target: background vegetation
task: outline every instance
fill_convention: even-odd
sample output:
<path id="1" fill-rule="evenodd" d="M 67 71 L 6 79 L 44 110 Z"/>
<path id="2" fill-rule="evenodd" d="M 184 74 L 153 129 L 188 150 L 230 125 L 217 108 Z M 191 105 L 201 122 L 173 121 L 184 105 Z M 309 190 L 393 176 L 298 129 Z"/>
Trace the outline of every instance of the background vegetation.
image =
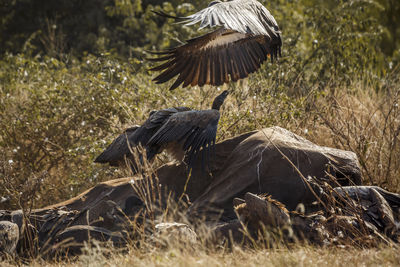
<path id="1" fill-rule="evenodd" d="M 212 87 L 179 89 L 172 92 L 167 91 L 168 85 L 155 85 L 151 80 L 154 74 L 149 73 L 145 50 L 156 50 L 176 45 L 191 36 L 198 34 L 195 27 L 183 27 L 168 19 L 158 17 L 150 11 L 162 9 L 172 14 L 187 15 L 207 5 L 208 1 L 112 0 L 0 0 L 0 182 L 0 208 L 13 209 L 23 206 L 40 207 L 66 199 L 101 181 L 126 175 L 123 171 L 92 163 L 94 157 L 126 127 L 143 122 L 150 110 L 177 105 L 186 105 L 196 108 L 207 108 L 218 89 Z M 276 125 L 287 128 L 317 143 L 354 151 L 360 157 L 365 183 L 379 185 L 394 191 L 400 191 L 399 176 L 400 172 L 399 115 L 400 9 L 400 2 L 396 0 L 345 1 L 341 0 L 272 0 L 262 2 L 276 18 L 283 33 L 283 55 L 278 64 L 265 63 L 261 70 L 244 81 L 224 86 L 235 90 L 224 107 L 218 139 L 222 139 L 254 129 Z"/>

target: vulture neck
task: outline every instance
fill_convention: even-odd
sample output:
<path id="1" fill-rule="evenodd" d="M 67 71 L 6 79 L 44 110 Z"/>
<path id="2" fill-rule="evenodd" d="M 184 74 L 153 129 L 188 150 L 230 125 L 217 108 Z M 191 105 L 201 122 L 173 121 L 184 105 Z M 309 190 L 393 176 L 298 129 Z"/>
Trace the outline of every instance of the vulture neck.
<path id="1" fill-rule="evenodd" d="M 224 100 L 221 100 L 218 96 L 214 101 L 212 105 L 212 109 L 217 110 L 219 111 L 222 104 L 223 104 Z"/>

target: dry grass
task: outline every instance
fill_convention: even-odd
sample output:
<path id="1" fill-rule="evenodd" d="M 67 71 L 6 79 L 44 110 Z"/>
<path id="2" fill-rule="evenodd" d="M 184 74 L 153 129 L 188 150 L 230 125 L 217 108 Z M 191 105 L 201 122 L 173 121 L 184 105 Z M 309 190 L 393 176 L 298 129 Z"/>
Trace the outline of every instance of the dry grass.
<path id="1" fill-rule="evenodd" d="M 211 251 L 200 249 L 193 251 L 174 249 L 146 251 L 132 250 L 127 253 L 112 253 L 107 256 L 104 255 L 99 248 L 95 248 L 88 250 L 86 254 L 74 260 L 55 262 L 48 262 L 41 260 L 37 260 L 28 264 L 33 267 L 72 266 L 347 266 L 398 266 L 400 263 L 400 256 L 398 252 L 398 248 L 386 247 L 362 250 L 351 248 L 318 248 L 305 246 L 288 249 L 271 249 L 267 250 L 261 249 L 243 249 L 236 247 L 229 251 L 221 250 Z M 10 262 L 2 262 L 1 266 L 12 266 Z"/>
<path id="2" fill-rule="evenodd" d="M 318 144 L 352 151 L 356 153 L 360 163 L 365 184 L 376 185 L 380 186 L 389 190 L 399 192 L 400 188 L 400 158 L 396 156 L 400 154 L 400 109 L 398 105 L 400 101 L 400 89 L 397 84 L 383 92 L 376 92 L 373 90 L 364 90 L 365 87 L 356 84 L 353 92 L 349 92 L 344 88 L 340 88 L 328 96 L 328 101 L 324 103 L 318 102 L 315 106 L 316 117 L 318 122 L 315 127 L 311 126 L 308 138 Z"/>

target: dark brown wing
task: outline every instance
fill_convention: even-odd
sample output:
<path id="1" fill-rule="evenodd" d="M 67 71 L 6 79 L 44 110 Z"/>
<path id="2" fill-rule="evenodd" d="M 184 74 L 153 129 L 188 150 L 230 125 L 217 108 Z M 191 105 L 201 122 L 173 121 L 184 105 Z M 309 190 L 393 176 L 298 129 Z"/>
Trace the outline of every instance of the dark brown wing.
<path id="1" fill-rule="evenodd" d="M 99 163 L 108 163 L 112 166 L 119 166 L 125 162 L 124 156 L 130 154 L 130 151 L 127 142 L 128 139 L 135 134 L 136 130 L 141 127 L 137 125 L 126 130 L 121 134 L 93 161 Z"/>
<path id="2" fill-rule="evenodd" d="M 176 76 L 178 76 L 174 83 L 170 88 L 171 91 L 183 83 L 183 87 L 197 85 L 202 86 L 206 84 L 218 86 L 227 83 L 231 80 L 236 81 L 245 77 L 259 69 L 261 64 L 270 55 L 272 59 L 277 57 L 281 46 L 281 37 L 270 40 L 269 37 L 259 35 L 253 36 L 229 30 L 220 29 L 215 31 L 190 40 L 184 45 L 159 53 L 163 56 L 150 60 L 157 61 L 168 61 L 150 70 L 163 72 L 153 79 L 158 84 L 166 82 Z"/>
<path id="3" fill-rule="evenodd" d="M 137 147 L 140 143 L 147 151 L 148 159 L 151 159 L 158 151 L 158 149 L 149 151 L 146 145 L 150 139 L 170 116 L 176 113 L 190 110 L 189 108 L 183 107 L 178 107 L 174 108 L 170 108 L 151 112 L 149 118 L 144 122 L 142 126 L 135 126 L 126 130 L 113 141 L 94 161 L 98 163 L 110 163 L 111 166 L 118 166 L 125 163 L 125 156 L 131 157 L 131 152 L 130 148 Z"/>
<path id="4" fill-rule="evenodd" d="M 194 162 L 201 149 L 202 151 L 202 162 L 204 167 L 205 163 L 209 164 L 210 156 L 210 152 L 212 152 L 214 147 L 220 114 L 218 110 L 203 110 L 201 111 L 194 110 L 190 111 L 178 113 L 171 116 L 168 120 L 153 136 L 149 141 L 147 145 L 150 147 L 155 145 L 158 146 L 166 146 L 170 143 L 175 142 L 181 144 L 182 148 L 185 152 L 185 154 L 190 170 L 193 166 Z"/>

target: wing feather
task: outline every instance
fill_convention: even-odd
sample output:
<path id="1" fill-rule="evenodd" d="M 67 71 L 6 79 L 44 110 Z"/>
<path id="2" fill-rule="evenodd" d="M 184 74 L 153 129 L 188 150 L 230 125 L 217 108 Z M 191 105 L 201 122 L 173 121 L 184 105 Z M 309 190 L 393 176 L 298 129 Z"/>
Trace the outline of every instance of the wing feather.
<path id="1" fill-rule="evenodd" d="M 258 68 L 249 50 L 247 45 L 245 45 L 242 51 L 243 51 L 244 55 L 244 59 L 245 59 L 247 66 L 248 74 L 255 72 Z"/>
<path id="2" fill-rule="evenodd" d="M 215 60 L 216 55 L 213 50 L 212 52 L 211 50 L 210 61 L 210 83 L 208 84 L 217 84 L 216 80 L 217 72 L 217 68 Z"/>
<path id="3" fill-rule="evenodd" d="M 235 51 L 237 50 L 233 48 L 231 54 L 234 55 L 234 62 L 236 65 L 238 70 L 239 78 L 243 78 L 246 77 L 244 68 L 242 59 L 241 58 L 240 51 Z"/>
<path id="4" fill-rule="evenodd" d="M 226 50 L 227 56 L 227 57 L 230 62 L 229 62 L 231 66 L 231 73 L 230 73 L 232 81 L 236 81 L 238 80 L 240 76 L 239 71 L 237 64 L 238 58 L 237 60 L 237 56 L 233 53 L 230 52 L 233 52 L 229 49 Z"/>
<path id="5" fill-rule="evenodd" d="M 219 118 L 219 112 L 216 110 L 204 110 L 200 111 L 194 110 L 178 113 L 171 116 L 157 132 L 152 137 L 147 144 L 150 147 L 155 145 L 160 146 L 165 146 L 169 143 L 174 142 L 180 143 L 185 153 L 189 167 L 189 168 L 193 168 L 194 160 L 198 155 L 202 149 L 202 160 L 205 160 L 206 155 L 214 144 L 216 136 Z"/>
<path id="6" fill-rule="evenodd" d="M 251 50 L 255 53 L 257 58 L 258 58 L 260 63 L 266 60 L 267 56 L 263 51 L 259 43 L 257 42 L 251 42 L 247 43 L 251 46 Z"/>
<path id="7" fill-rule="evenodd" d="M 181 60 L 179 60 L 176 64 L 172 65 L 169 67 L 163 72 L 155 78 L 152 80 L 156 81 L 157 84 L 163 83 L 169 80 L 177 75 L 184 70 L 185 66 L 185 60 L 183 59 Z"/>
<path id="8" fill-rule="evenodd" d="M 242 72 L 241 78 L 247 77 L 249 72 L 245 56 L 244 57 L 243 50 L 241 49 L 236 49 L 236 54 L 238 55 L 239 61 L 238 61 L 241 66 Z"/>
<path id="9" fill-rule="evenodd" d="M 201 57 L 199 56 L 196 63 L 197 63 L 196 66 L 196 72 L 195 70 L 193 78 L 190 84 L 192 85 L 190 86 L 194 86 L 198 84 L 199 82 L 199 78 L 201 70 Z"/>
<path id="10" fill-rule="evenodd" d="M 202 58 L 200 68 L 199 79 L 198 84 L 199 86 L 203 86 L 205 83 L 207 75 L 208 70 L 207 68 L 207 64 L 208 56 L 209 55 L 205 54 L 201 56 L 203 57 Z"/>
<path id="11" fill-rule="evenodd" d="M 270 36 L 271 34 L 275 36 L 279 33 L 279 28 L 274 18 L 266 8 L 262 4 L 255 0 L 234 0 L 232 1 L 217 3 L 189 16 L 185 17 L 183 23 L 186 25 L 192 25 L 200 22 L 200 29 L 207 27 L 214 27 L 219 26 L 239 32 L 244 33 L 249 33 L 255 35 L 261 35 Z"/>
<path id="12" fill-rule="evenodd" d="M 229 82 L 229 80 L 232 75 L 231 58 L 228 57 L 228 51 L 224 49 L 225 50 L 222 50 L 220 54 L 221 54 L 222 58 L 222 62 L 224 65 L 224 80 L 225 82 Z"/>
<path id="13" fill-rule="evenodd" d="M 166 62 L 158 66 L 154 67 L 149 70 L 153 71 L 159 71 L 170 68 L 172 66 L 178 61 L 178 59 L 176 56 L 174 59 Z M 158 59 L 160 60 L 158 61 L 164 61 L 163 57 L 162 57 Z M 157 59 L 155 58 L 150 59 L 153 61 L 157 61 Z"/>
<path id="14" fill-rule="evenodd" d="M 214 84 L 218 86 L 223 84 L 222 67 L 220 56 L 220 54 L 214 52 L 213 56 L 214 72 L 214 76 L 212 85 L 213 84 Z"/>
<path id="15" fill-rule="evenodd" d="M 189 74 L 186 76 L 184 81 L 183 86 L 184 87 L 188 86 L 192 81 L 193 80 L 196 73 L 197 73 L 198 63 L 199 65 L 198 57 L 193 57 L 193 62 L 192 60 L 191 64 L 187 67 L 191 69 L 190 70 Z"/>
<path id="16" fill-rule="evenodd" d="M 260 67 L 260 63 L 264 60 L 261 53 L 259 54 L 259 49 L 258 45 L 254 45 L 254 44 L 250 42 L 251 43 L 247 43 L 246 46 L 250 56 L 255 64 L 256 64 L 255 70 L 256 70 Z M 261 54 L 261 57 L 260 55 Z"/>
<path id="17" fill-rule="evenodd" d="M 111 166 L 117 166 L 124 161 L 124 155 L 127 155 L 129 152 L 128 140 L 132 138 L 136 134 L 136 130 L 140 128 L 139 126 L 135 126 L 126 130 L 115 139 L 99 156 L 97 156 L 94 162 L 101 163 L 110 163 Z"/>
<path id="18" fill-rule="evenodd" d="M 207 56 L 206 55 L 207 60 L 206 75 L 205 84 L 211 84 L 211 78 L 213 70 L 212 67 L 212 60 L 213 60 L 210 54 L 211 54 L 211 51 L 208 51 Z"/>
<path id="19" fill-rule="evenodd" d="M 179 75 L 175 82 L 174 83 L 170 88 L 170 90 L 173 90 L 177 88 L 182 83 L 183 83 L 190 73 L 191 69 L 191 67 L 189 64 Z M 188 61 L 190 62 L 190 58 Z"/>

